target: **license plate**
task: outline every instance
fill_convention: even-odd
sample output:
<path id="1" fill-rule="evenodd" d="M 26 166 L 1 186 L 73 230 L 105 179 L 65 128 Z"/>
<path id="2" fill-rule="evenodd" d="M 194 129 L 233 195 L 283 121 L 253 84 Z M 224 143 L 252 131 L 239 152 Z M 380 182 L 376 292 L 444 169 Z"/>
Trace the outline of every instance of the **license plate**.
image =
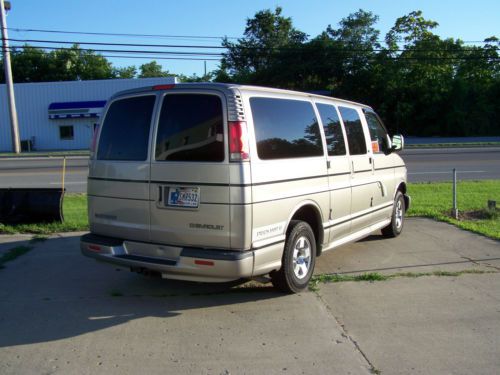
<path id="1" fill-rule="evenodd" d="M 199 187 L 170 187 L 168 193 L 167 205 L 170 206 L 181 207 L 194 208 L 198 208 L 199 204 Z"/>

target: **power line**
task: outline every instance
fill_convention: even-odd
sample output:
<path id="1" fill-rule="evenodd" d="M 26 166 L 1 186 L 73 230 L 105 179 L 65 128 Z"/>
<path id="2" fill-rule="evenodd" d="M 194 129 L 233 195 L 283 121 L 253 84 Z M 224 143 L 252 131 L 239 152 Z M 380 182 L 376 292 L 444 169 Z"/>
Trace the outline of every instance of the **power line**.
<path id="1" fill-rule="evenodd" d="M 167 38 L 174 39 L 178 38 L 191 39 L 207 39 L 211 40 L 228 38 L 226 39 L 239 39 L 238 37 L 222 36 L 202 36 L 176 35 L 154 34 L 144 34 L 122 33 L 91 32 L 83 31 L 69 31 L 59 30 L 37 29 L 10 28 L 9 28 L 9 30 L 16 32 L 38 32 L 45 33 L 68 34 L 86 35 L 105 36 L 113 36 L 132 37 L 155 38 Z"/>
<path id="2" fill-rule="evenodd" d="M 270 51 L 303 51 L 304 47 L 308 49 L 323 50 L 338 52 L 394 52 L 403 52 L 407 51 L 418 52 L 437 52 L 460 53 L 466 52 L 469 50 L 464 50 L 441 48 L 416 49 L 412 48 L 408 49 L 395 49 L 391 50 L 385 49 L 379 49 L 341 48 L 329 47 L 325 48 L 320 46 L 305 45 L 301 47 L 270 47 L 248 46 L 237 46 L 237 48 L 245 50 Z M 81 45 L 113 46 L 132 47 L 146 47 L 169 48 L 181 48 L 220 49 L 228 49 L 228 47 L 220 46 L 189 45 L 155 44 L 129 43 L 92 42 L 74 41 L 47 40 L 33 39 L 25 39 L 9 38 L 9 41 L 17 42 L 32 43 L 66 44 L 72 45 L 76 44 Z M 499 48 L 495 46 L 494 49 L 498 50 Z"/>
<path id="3" fill-rule="evenodd" d="M 18 32 L 30 32 L 47 33 L 64 34 L 83 35 L 106 36 L 136 37 L 147 38 L 155 38 L 178 39 L 187 39 L 216 40 L 228 39 L 243 40 L 248 39 L 244 37 L 226 36 L 212 36 L 190 35 L 180 35 L 158 34 L 148 34 L 126 33 L 116 33 L 98 32 L 78 31 L 56 30 L 44 29 L 12 28 L 8 28 L 9 31 Z M 479 44 L 481 43 L 486 44 L 491 42 L 483 40 L 461 40 L 459 41 L 465 44 Z M 385 40 L 377 40 L 377 42 L 385 42 Z"/>
<path id="4" fill-rule="evenodd" d="M 110 46 L 124 46 L 131 47 L 129 46 L 140 47 L 151 47 L 174 48 L 192 48 L 215 49 L 226 49 L 226 47 L 220 46 L 214 46 L 192 45 L 180 45 L 158 44 L 145 44 L 123 43 L 95 42 L 68 41 L 45 40 L 27 39 L 16 39 L 10 38 L 7 40 L 16 42 L 37 43 L 65 44 L 91 45 Z"/>
<path id="5" fill-rule="evenodd" d="M 162 55 L 183 56 L 199 57 L 199 60 L 210 60 L 203 56 L 224 58 L 224 54 L 220 53 L 198 52 L 171 51 L 145 50 L 133 50 L 111 49 L 100 49 L 78 48 L 79 51 L 92 52 L 120 53 L 135 54 L 158 54 Z M 451 56 L 447 57 L 441 56 L 437 57 L 431 56 L 383 56 L 378 55 L 374 56 L 365 56 L 372 60 L 378 59 L 391 60 L 403 60 L 426 61 L 457 60 L 483 60 L 500 61 L 500 57 L 478 56 Z M 73 48 L 43 46 L 37 46 L 36 48 L 51 50 L 57 50 L 72 51 Z M 33 48 L 33 46 L 23 45 L 14 45 L 9 47 L 12 51 L 17 48 L 24 49 L 29 48 Z M 357 56 L 350 55 L 352 56 L 344 56 L 341 58 L 350 59 L 356 58 Z M 209 59 L 213 61 L 218 61 L 218 59 Z M 153 56 L 151 57 L 143 57 L 146 58 L 154 58 Z"/>
<path id="6" fill-rule="evenodd" d="M 82 51 L 96 52 L 119 53 L 123 53 L 138 54 L 142 53 L 149 54 L 156 54 L 175 55 L 198 56 L 217 56 L 222 57 L 222 53 L 198 52 L 172 51 L 163 51 L 155 50 L 151 51 L 145 50 L 127 50 L 119 49 L 121 50 L 113 49 L 100 49 L 78 48 Z M 44 49 L 49 50 L 61 50 L 70 51 L 74 49 L 70 48 L 62 47 L 40 46 L 36 46 L 36 48 Z M 19 45 L 15 45 L 10 48 L 33 48 L 33 46 Z"/>
<path id="7" fill-rule="evenodd" d="M 220 61 L 220 59 L 206 58 L 196 58 L 194 57 L 190 58 L 186 57 L 172 57 L 150 56 L 141 56 L 119 55 L 100 55 L 100 56 L 108 58 L 121 58 L 140 59 L 144 59 L 165 60 L 175 60 L 196 61 Z"/>

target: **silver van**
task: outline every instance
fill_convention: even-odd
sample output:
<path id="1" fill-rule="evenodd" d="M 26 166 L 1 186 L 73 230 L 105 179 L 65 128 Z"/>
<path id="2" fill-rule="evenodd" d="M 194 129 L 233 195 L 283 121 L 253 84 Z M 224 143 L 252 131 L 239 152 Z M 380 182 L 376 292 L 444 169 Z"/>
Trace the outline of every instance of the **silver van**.
<path id="1" fill-rule="evenodd" d="M 275 287 L 287 292 L 298 292 L 306 288 L 313 272 L 316 258 L 323 252 L 364 237 L 379 229 L 386 238 L 401 234 L 405 212 L 411 200 L 406 193 L 406 167 L 396 152 L 403 148 L 403 137 L 398 135 L 390 139 L 382 122 L 370 107 L 353 102 L 300 92 L 230 84 L 201 83 L 162 85 L 120 92 L 109 100 L 92 146 L 88 183 L 88 208 L 90 232 L 81 238 L 81 250 L 84 255 L 142 272 L 160 272 L 164 278 L 208 282 L 223 282 L 269 274 Z"/>

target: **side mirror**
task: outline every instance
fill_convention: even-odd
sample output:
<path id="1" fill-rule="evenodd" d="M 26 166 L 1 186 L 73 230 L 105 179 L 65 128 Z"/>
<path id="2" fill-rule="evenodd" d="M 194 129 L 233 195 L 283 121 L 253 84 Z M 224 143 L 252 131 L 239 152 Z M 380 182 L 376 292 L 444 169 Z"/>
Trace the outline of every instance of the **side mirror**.
<path id="1" fill-rule="evenodd" d="M 401 134 L 397 134 L 392 137 L 392 142 L 391 151 L 396 152 L 403 150 L 404 146 L 404 138 Z"/>

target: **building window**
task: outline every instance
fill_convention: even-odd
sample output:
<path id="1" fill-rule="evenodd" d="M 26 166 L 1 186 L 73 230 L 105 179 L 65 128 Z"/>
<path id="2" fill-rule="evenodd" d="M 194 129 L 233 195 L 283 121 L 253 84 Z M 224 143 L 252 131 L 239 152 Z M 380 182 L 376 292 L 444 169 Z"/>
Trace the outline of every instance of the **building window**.
<path id="1" fill-rule="evenodd" d="M 73 140 L 74 138 L 74 130 L 72 125 L 67 125 L 69 126 L 61 126 L 59 127 L 60 139 L 63 140 Z"/>

